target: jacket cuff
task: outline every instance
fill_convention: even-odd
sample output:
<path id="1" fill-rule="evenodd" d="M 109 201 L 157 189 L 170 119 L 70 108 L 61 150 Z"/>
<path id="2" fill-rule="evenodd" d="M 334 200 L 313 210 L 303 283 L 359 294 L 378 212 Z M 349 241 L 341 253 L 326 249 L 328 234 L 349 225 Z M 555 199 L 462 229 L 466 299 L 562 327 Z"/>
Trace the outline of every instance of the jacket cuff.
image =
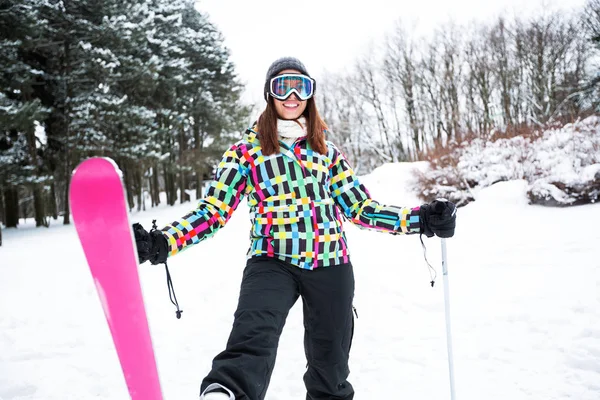
<path id="1" fill-rule="evenodd" d="M 398 222 L 399 225 L 396 230 L 398 233 L 405 234 L 417 234 L 421 232 L 420 215 L 420 208 L 419 206 L 412 208 L 405 208 L 402 213 L 400 218 L 401 218 Z"/>

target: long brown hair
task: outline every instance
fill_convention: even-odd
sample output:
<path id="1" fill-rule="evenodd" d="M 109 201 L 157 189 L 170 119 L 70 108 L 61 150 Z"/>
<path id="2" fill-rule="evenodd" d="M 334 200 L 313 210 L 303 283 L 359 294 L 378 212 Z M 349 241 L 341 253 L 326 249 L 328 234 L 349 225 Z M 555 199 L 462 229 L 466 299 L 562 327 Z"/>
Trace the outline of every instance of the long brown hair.
<path id="1" fill-rule="evenodd" d="M 279 145 L 277 127 L 278 116 L 274 104 L 274 99 L 269 95 L 266 108 L 260 116 L 257 124 L 258 136 L 262 150 L 263 155 L 272 155 L 279 151 Z M 321 117 L 317 109 L 314 96 L 307 100 L 307 105 L 302 115 L 306 118 L 307 130 L 307 138 L 309 146 L 315 151 L 323 155 L 327 153 L 327 148 L 324 131 L 328 129 L 327 126 Z"/>

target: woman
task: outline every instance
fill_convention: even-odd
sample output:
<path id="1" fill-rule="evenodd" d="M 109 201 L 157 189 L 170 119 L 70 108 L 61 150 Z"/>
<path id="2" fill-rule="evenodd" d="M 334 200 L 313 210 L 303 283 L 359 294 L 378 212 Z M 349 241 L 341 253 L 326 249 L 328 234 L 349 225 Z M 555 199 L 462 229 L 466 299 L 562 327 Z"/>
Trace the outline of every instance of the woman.
<path id="1" fill-rule="evenodd" d="M 319 115 L 314 98 L 315 83 L 300 60 L 288 57 L 276 60 L 268 69 L 264 89 L 267 105 L 256 125 L 246 131 L 244 138 L 230 147 L 219 164 L 214 182 L 195 210 L 159 231 L 146 232 L 137 224 L 136 239 L 141 262 L 148 260 L 156 264 L 215 234 L 229 219 L 245 194 L 251 211 L 252 229 L 247 263 L 242 280 L 239 301 L 232 330 L 225 350 L 214 359 L 211 371 L 201 384 L 201 399 L 263 400 L 265 396 L 275 361 L 278 341 L 289 311 L 298 298 L 302 297 L 305 329 L 304 342 L 307 364 L 304 380 L 308 399 L 353 399 L 353 386 L 346 380 L 349 374 L 348 361 L 353 332 L 354 276 L 342 223 L 343 217 L 360 227 L 397 234 L 423 233 L 430 236 L 452 237 L 455 224 L 455 207 L 451 202 L 439 201 L 412 208 L 385 206 L 371 199 L 367 190 L 358 180 L 345 157 L 335 145 L 325 140 L 327 127 Z"/>

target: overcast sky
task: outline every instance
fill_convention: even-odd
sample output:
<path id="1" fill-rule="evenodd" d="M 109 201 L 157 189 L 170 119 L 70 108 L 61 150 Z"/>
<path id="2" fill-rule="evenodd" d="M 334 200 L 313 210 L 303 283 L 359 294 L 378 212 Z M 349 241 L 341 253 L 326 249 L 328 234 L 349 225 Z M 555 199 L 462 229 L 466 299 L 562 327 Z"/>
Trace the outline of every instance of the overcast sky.
<path id="1" fill-rule="evenodd" d="M 275 0 L 198 0 L 197 8 L 208 13 L 211 20 L 223 34 L 240 77 L 247 87 L 245 100 L 256 102 L 262 106 L 262 88 L 268 66 L 278 57 L 292 55 L 303 61 L 311 75 L 316 78 L 325 71 L 341 71 L 359 56 L 366 53 L 369 46 L 375 46 L 399 19 L 421 33 L 432 32 L 440 24 L 451 19 L 461 24 L 492 19 L 501 14 L 526 16 L 542 8 L 540 0 L 380 0 L 305 0 L 293 2 L 286 2 Z M 580 9 L 586 0 L 554 0 L 545 2 L 544 9 Z"/>

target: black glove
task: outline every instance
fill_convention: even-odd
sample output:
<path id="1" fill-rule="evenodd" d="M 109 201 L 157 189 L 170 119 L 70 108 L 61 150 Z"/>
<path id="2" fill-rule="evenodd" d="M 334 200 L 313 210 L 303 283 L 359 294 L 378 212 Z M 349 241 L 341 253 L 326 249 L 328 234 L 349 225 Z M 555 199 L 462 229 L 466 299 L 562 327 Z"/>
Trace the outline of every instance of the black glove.
<path id="1" fill-rule="evenodd" d="M 456 207 L 452 202 L 445 200 L 435 200 L 431 203 L 422 205 L 419 213 L 421 229 L 421 233 L 425 234 L 427 237 L 431 237 L 435 235 L 441 238 L 448 238 L 453 236 L 454 234 L 456 223 Z"/>
<path id="2" fill-rule="evenodd" d="M 138 223 L 133 224 L 134 235 L 136 243 L 139 261 L 140 265 L 141 264 L 148 260 L 153 264 L 158 264 L 163 263 L 166 261 L 168 254 L 168 242 L 160 230 L 151 230 L 149 233 Z"/>

